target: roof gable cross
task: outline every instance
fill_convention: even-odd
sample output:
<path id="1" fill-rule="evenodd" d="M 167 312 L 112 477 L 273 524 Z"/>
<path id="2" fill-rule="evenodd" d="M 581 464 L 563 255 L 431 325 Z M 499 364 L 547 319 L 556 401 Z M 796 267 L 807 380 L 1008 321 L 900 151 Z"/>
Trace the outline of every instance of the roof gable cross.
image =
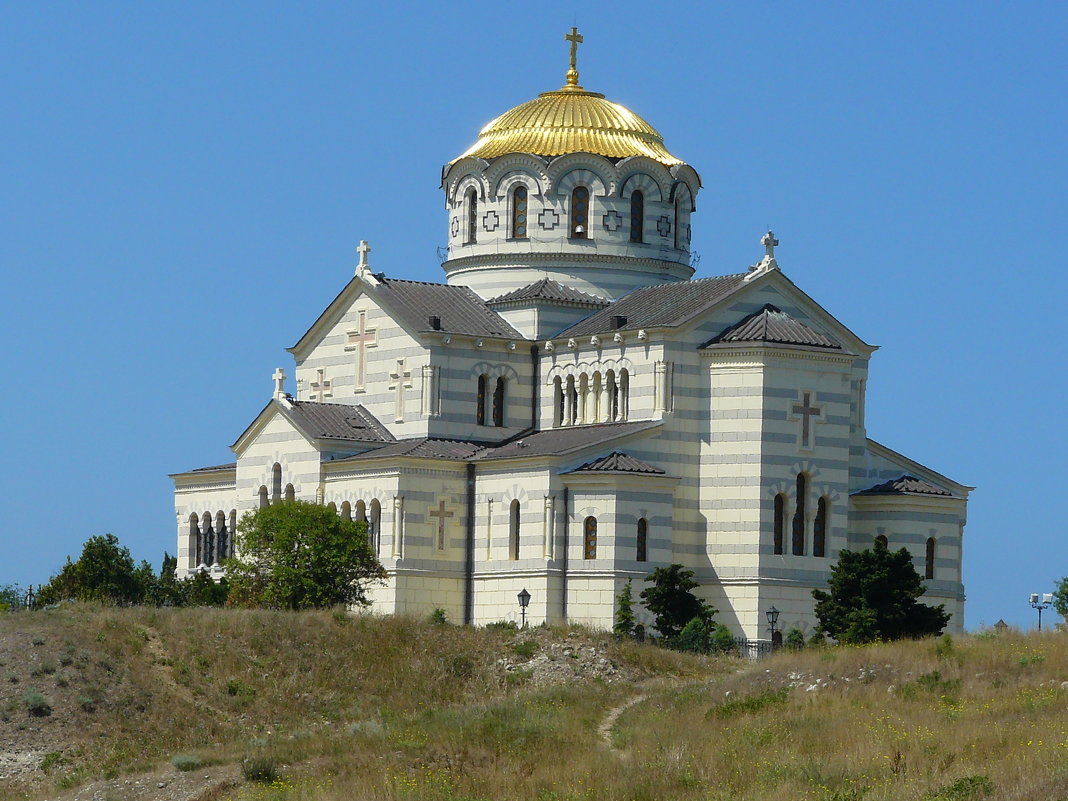
<path id="1" fill-rule="evenodd" d="M 275 384 L 274 393 L 273 397 L 277 400 L 283 400 L 285 397 L 284 383 L 287 377 L 283 369 L 280 367 L 273 372 L 272 378 Z"/>

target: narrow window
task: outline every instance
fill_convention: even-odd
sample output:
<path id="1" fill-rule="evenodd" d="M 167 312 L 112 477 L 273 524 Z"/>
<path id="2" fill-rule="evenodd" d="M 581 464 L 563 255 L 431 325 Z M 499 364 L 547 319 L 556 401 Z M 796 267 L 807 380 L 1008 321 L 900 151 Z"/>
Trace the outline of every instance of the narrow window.
<path id="1" fill-rule="evenodd" d="M 478 377 L 477 392 L 476 425 L 485 425 L 486 414 L 485 416 L 486 402 L 487 376 L 483 374 Z"/>
<path id="2" fill-rule="evenodd" d="M 676 197 L 674 208 L 674 248 L 679 249 L 680 247 L 682 206 L 681 198 Z"/>
<path id="3" fill-rule="evenodd" d="M 571 238 L 588 238 L 589 198 L 589 191 L 587 187 L 577 186 L 572 190 L 571 207 L 571 217 L 570 234 Z"/>
<path id="4" fill-rule="evenodd" d="M 583 527 L 583 558 L 589 560 L 596 559 L 597 541 L 597 521 L 595 517 L 591 516 L 585 519 Z"/>
<path id="5" fill-rule="evenodd" d="M 333 502 L 327 503 L 327 507 L 335 516 L 338 512 L 337 508 L 336 503 L 332 501 Z"/>
<path id="6" fill-rule="evenodd" d="M 785 497 L 782 493 L 775 495 L 774 504 L 774 527 L 773 531 L 774 543 L 774 554 L 778 555 L 782 555 L 784 551 L 785 517 Z"/>
<path id="7" fill-rule="evenodd" d="M 520 504 L 519 500 L 512 500 L 510 507 L 509 550 L 509 556 L 511 560 L 519 560 L 519 554 L 520 516 Z"/>
<path id="8" fill-rule="evenodd" d="M 467 236 L 465 244 L 474 244 L 476 241 L 477 229 L 478 203 L 476 190 L 472 188 L 466 193 L 467 223 Z"/>
<path id="9" fill-rule="evenodd" d="M 926 544 L 926 552 L 925 579 L 933 579 L 935 575 L 935 559 L 936 539 L 932 537 L 927 539 Z"/>
<path id="10" fill-rule="evenodd" d="M 354 519 L 358 522 L 367 523 L 367 515 L 366 504 L 362 499 L 356 502 L 355 511 L 356 515 Z"/>
<path id="11" fill-rule="evenodd" d="M 797 501 L 792 526 L 792 555 L 803 555 L 805 543 L 807 476 L 803 473 L 799 473 L 797 477 L 796 488 Z"/>
<path id="12" fill-rule="evenodd" d="M 282 486 L 282 469 L 280 463 L 275 463 L 272 468 L 272 485 L 271 502 L 276 503 L 281 500 Z"/>
<path id="13" fill-rule="evenodd" d="M 502 376 L 497 378 L 493 398 L 492 414 L 493 420 L 493 425 L 497 427 L 504 427 L 505 389 L 506 379 Z"/>
<path id="14" fill-rule="evenodd" d="M 619 419 L 619 406 L 618 387 L 614 370 L 609 370 L 606 375 L 608 407 L 608 414 L 607 421 L 612 422 Z"/>
<path id="15" fill-rule="evenodd" d="M 567 411 L 565 421 L 565 425 L 575 425 L 577 418 L 578 396 L 575 384 L 574 376 L 568 376 L 566 392 L 567 398 Z"/>
<path id="16" fill-rule="evenodd" d="M 284 497 L 286 502 L 293 502 L 295 499 L 295 493 L 294 488 L 292 484 L 287 484 L 285 488 Z"/>
<path id="17" fill-rule="evenodd" d="M 373 499 L 370 505 L 370 515 L 368 523 L 369 535 L 372 548 L 376 555 L 380 553 L 381 542 L 380 529 L 381 508 L 378 499 Z"/>
<path id="18" fill-rule="evenodd" d="M 876 549 L 880 548 L 884 549 L 888 549 L 888 538 L 884 535 L 877 535 L 874 540 L 874 546 Z"/>
<path id="19" fill-rule="evenodd" d="M 829 501 L 826 496 L 821 496 L 818 501 L 817 511 L 814 523 L 813 556 L 818 557 L 824 557 L 826 549 L 826 536 L 828 512 Z"/>
<path id="20" fill-rule="evenodd" d="M 618 404 L 620 420 L 627 420 L 629 415 L 629 372 L 625 369 L 621 369 L 619 373 L 618 380 L 619 403 Z"/>
<path id="21" fill-rule="evenodd" d="M 564 397 L 561 379 L 558 375 L 553 381 L 554 403 L 554 426 L 558 427 L 564 424 Z"/>
<path id="22" fill-rule="evenodd" d="M 228 536 L 228 548 L 225 556 L 231 558 L 236 556 L 236 539 L 237 517 L 237 512 L 234 508 L 230 513 L 229 517 Z"/>
<path id="23" fill-rule="evenodd" d="M 202 563 L 209 566 L 213 564 L 214 560 L 214 539 L 212 527 L 212 516 L 207 510 L 201 517 L 203 538 L 204 542 L 202 555 L 203 559 Z"/>
<path id="24" fill-rule="evenodd" d="M 226 517 L 224 511 L 220 510 L 216 513 L 214 533 L 213 564 L 218 564 L 226 555 L 225 551 L 226 547 L 227 538 Z"/>
<path id="25" fill-rule="evenodd" d="M 645 518 L 640 518 L 637 524 L 637 539 L 636 560 L 640 562 L 647 562 L 647 522 Z"/>
<path id="26" fill-rule="evenodd" d="M 512 237 L 519 239 L 527 238 L 527 209 L 528 191 L 525 185 L 520 184 L 514 188 L 512 198 Z"/>
<path id="27" fill-rule="evenodd" d="M 199 519 L 197 513 L 191 513 L 189 520 L 189 536 L 193 551 L 193 567 L 199 566 L 202 562 L 202 545 L 200 531 Z"/>
<path id="28" fill-rule="evenodd" d="M 342 504 L 340 512 L 340 516 L 343 520 L 350 521 L 352 520 L 351 507 L 350 502 L 344 501 Z"/>
<path id="29" fill-rule="evenodd" d="M 259 508 L 266 508 L 269 504 L 269 498 L 268 489 L 266 485 L 262 485 L 259 490 Z"/>
<path id="30" fill-rule="evenodd" d="M 635 190 L 631 196 L 630 241 L 636 243 L 643 243 L 644 214 L 644 197 L 643 192 L 639 190 Z"/>

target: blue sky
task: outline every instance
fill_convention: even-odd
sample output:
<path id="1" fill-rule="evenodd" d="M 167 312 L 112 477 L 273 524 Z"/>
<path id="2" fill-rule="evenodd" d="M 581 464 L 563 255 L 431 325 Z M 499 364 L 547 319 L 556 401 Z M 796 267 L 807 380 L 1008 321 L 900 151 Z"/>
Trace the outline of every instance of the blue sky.
<path id="1" fill-rule="evenodd" d="M 866 340 L 882 346 L 872 361 L 867 418 L 870 436 L 964 483 L 975 485 L 966 535 L 967 625 L 1035 622 L 1025 597 L 1067 574 L 1060 458 L 1065 452 L 1065 250 L 1068 6 L 1062 3 L 630 3 L 597 4 L 121 3 L 8 3 L 0 11 L 0 149 L 0 323 L 9 387 L 0 438 L 7 517 L 0 583 L 45 581 L 92 534 L 111 532 L 154 565 L 176 540 L 169 472 L 232 460 L 230 445 L 269 398 L 273 368 L 292 364 L 286 352 L 353 273 L 357 240 L 371 240 L 373 267 L 407 279 L 444 280 L 434 252 L 446 240 L 439 168 L 473 142 L 479 128 L 497 114 L 563 82 L 568 50 L 562 34 L 576 21 L 585 37 L 579 60 L 582 84 L 632 108 L 660 129 L 670 150 L 696 167 L 704 183 L 693 225 L 700 276 L 737 272 L 760 257 L 759 236 L 771 224 L 783 272 Z"/>

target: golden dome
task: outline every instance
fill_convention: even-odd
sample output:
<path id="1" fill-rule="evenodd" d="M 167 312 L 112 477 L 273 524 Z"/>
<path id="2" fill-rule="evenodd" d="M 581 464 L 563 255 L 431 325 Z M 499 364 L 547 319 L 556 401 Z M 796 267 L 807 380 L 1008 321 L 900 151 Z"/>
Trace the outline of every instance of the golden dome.
<path id="1" fill-rule="evenodd" d="M 642 155 L 668 166 L 684 163 L 666 150 L 661 134 L 639 116 L 623 106 L 605 99 L 604 95 L 587 91 L 571 83 L 573 77 L 569 74 L 569 85 L 558 90 L 542 93 L 536 98 L 513 108 L 492 121 L 481 130 L 478 141 L 455 160 L 469 156 L 487 159 L 517 152 L 546 156 L 555 156 L 576 152 L 588 152 L 615 159 Z"/>

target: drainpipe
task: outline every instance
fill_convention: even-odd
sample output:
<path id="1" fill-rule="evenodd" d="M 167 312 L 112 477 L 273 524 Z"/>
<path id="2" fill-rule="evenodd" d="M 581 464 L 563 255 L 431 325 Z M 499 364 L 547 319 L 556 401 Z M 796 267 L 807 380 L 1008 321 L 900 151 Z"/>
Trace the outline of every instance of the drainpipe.
<path id="1" fill-rule="evenodd" d="M 569 531 L 570 516 L 569 507 L 569 488 L 565 487 L 563 491 L 563 511 L 564 515 L 562 555 L 561 562 L 561 579 L 562 593 L 561 610 L 563 623 L 567 623 L 568 613 L 568 578 L 567 574 L 568 566 Z"/>
<path id="2" fill-rule="evenodd" d="M 475 522 L 475 481 L 476 465 L 470 461 L 466 465 L 466 525 L 465 548 L 464 601 L 464 624 L 470 626 L 473 622 L 474 600 Z"/>

